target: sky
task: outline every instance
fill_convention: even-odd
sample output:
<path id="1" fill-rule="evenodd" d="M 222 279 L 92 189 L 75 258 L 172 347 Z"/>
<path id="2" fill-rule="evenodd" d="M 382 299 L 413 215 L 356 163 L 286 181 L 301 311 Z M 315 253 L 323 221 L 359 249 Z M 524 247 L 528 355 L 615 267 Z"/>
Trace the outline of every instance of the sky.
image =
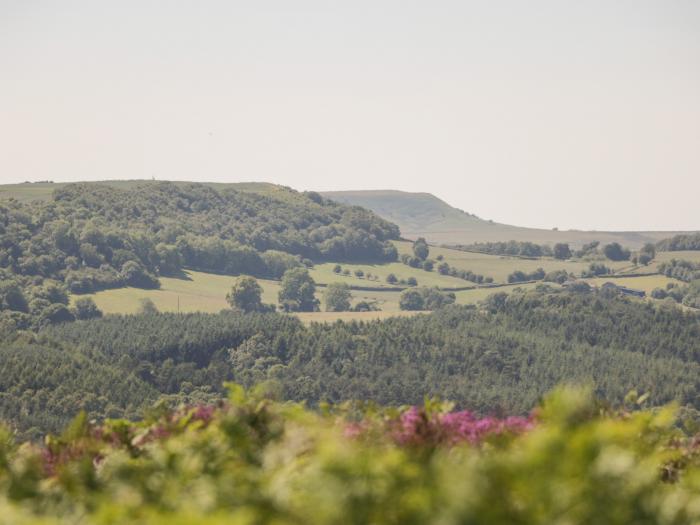
<path id="1" fill-rule="evenodd" d="M 522 226 L 612 230 L 700 230 L 700 3 L 696 0 L 498 0 L 468 1 L 309 0 L 203 1 L 0 0 L 0 182 L 141 179 L 212 181 L 269 181 L 302 190 L 394 189 L 432 193 L 455 206 L 488 219 Z"/>

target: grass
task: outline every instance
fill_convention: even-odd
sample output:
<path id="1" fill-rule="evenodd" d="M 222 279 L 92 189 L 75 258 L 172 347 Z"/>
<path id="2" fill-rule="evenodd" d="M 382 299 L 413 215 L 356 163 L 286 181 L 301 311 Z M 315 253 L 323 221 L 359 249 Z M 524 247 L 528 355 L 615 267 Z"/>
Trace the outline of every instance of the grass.
<path id="1" fill-rule="evenodd" d="M 197 311 L 214 313 L 230 307 L 224 297 L 235 281 L 236 277 L 187 270 L 184 278 L 161 277 L 161 289 L 147 290 L 136 288 L 125 288 L 101 291 L 90 295 L 104 313 L 134 313 L 139 310 L 142 299 L 151 299 L 160 311 L 173 312 L 193 312 Z M 495 278 L 497 282 L 505 282 L 509 273 L 516 270 L 531 271 L 541 266 L 547 270 L 564 269 L 577 274 L 590 263 L 581 261 L 559 261 L 552 259 L 530 260 L 459 251 L 446 248 L 431 247 L 431 258 L 440 255 L 452 266 Z M 421 286 L 464 287 L 474 285 L 465 280 L 412 268 L 400 263 L 377 264 L 340 264 L 352 272 L 359 269 L 377 276 L 378 280 L 339 275 L 333 272 L 334 262 L 315 265 L 310 273 L 317 283 L 344 282 L 352 286 L 390 288 L 385 279 L 390 272 L 401 278 L 415 277 Z M 305 322 L 319 321 L 326 322 L 342 319 L 366 320 L 383 318 L 393 315 L 408 315 L 399 309 L 400 291 L 378 289 L 370 291 L 352 290 L 353 304 L 363 301 L 376 303 L 382 312 L 305 313 L 297 315 Z M 664 287 L 670 282 L 678 282 L 656 274 L 624 278 L 611 276 L 591 279 L 590 284 L 599 286 L 608 281 L 649 293 L 655 288 Z M 474 304 L 497 292 L 510 292 L 517 288 L 532 289 L 537 283 L 527 284 L 517 284 L 495 288 L 480 288 L 456 292 L 457 304 Z M 656 264 L 676 258 L 700 262 L 700 251 L 689 252 L 662 252 L 649 267 L 631 270 L 637 272 L 656 271 Z M 259 279 L 263 292 L 263 302 L 276 304 L 280 282 Z M 399 253 L 411 252 L 411 242 L 395 242 Z M 614 263 L 608 261 L 608 265 L 619 270 L 631 267 L 629 262 Z M 323 288 L 319 287 L 316 292 L 323 311 Z"/>
<path id="2" fill-rule="evenodd" d="M 149 290 L 130 287 L 100 291 L 89 295 L 71 296 L 72 302 L 81 297 L 91 297 L 105 314 L 129 314 L 138 312 L 142 299 L 150 299 L 161 312 L 202 312 L 215 313 L 230 308 L 224 297 L 235 281 L 236 277 L 193 271 L 186 271 L 187 278 L 175 278 L 161 277 L 161 289 Z M 408 315 L 399 309 L 400 292 L 382 291 L 353 291 L 353 304 L 362 301 L 376 302 L 383 311 L 377 312 L 321 312 L 296 314 L 306 322 L 317 321 L 325 322 L 340 319 L 354 319 L 363 320 L 383 318 L 393 315 Z M 279 290 L 279 281 L 258 280 L 263 289 L 263 302 L 276 304 Z M 317 288 L 317 297 L 321 302 L 321 309 L 324 309 L 323 298 L 323 288 Z"/>
<path id="3" fill-rule="evenodd" d="M 682 285 L 682 282 L 662 275 L 654 274 L 656 275 L 649 275 L 630 277 L 626 278 L 609 276 L 610 277 L 603 276 L 588 280 L 591 285 L 600 286 L 606 282 L 612 282 L 620 286 L 644 291 L 648 294 L 656 288 L 666 288 L 667 284 L 672 283 Z"/>
<path id="4" fill-rule="evenodd" d="M 192 271 L 186 271 L 186 278 L 161 277 L 161 289 L 151 290 L 129 287 L 102 291 L 89 295 L 71 296 L 72 302 L 81 297 L 91 297 L 105 314 L 129 314 L 138 312 L 142 299 L 150 299 L 161 312 L 203 312 L 214 313 L 230 308 L 224 297 L 235 281 L 235 277 Z M 382 310 L 377 312 L 317 312 L 296 314 L 305 322 L 332 322 L 338 320 L 367 320 L 380 319 L 397 315 L 413 315 L 413 313 L 401 311 L 399 305 L 401 292 L 388 290 L 368 291 L 352 290 L 353 304 L 362 301 L 375 302 Z M 475 304 L 495 292 L 510 292 L 517 288 L 533 288 L 536 284 L 521 284 L 492 288 L 485 288 L 456 292 L 457 304 Z M 258 280 L 263 289 L 263 302 L 276 304 L 279 287 L 279 281 Z M 316 296 L 321 302 L 321 311 L 325 308 L 323 301 L 323 287 L 318 287 Z"/>
<path id="5" fill-rule="evenodd" d="M 441 254 L 445 261 L 451 266 L 463 270 L 468 270 L 481 275 L 493 277 L 496 283 L 506 283 L 509 274 L 519 269 L 529 274 L 541 267 L 547 272 L 558 270 L 565 270 L 580 276 L 581 271 L 589 267 L 590 261 L 575 260 L 563 261 L 552 258 L 543 258 L 534 260 L 508 256 L 502 256 L 456 250 L 448 248 L 430 246 L 430 258 L 434 259 Z M 412 243 L 398 240 L 395 244 L 400 253 L 412 253 Z M 605 261 L 605 265 L 615 270 L 630 266 L 628 261 L 619 262 Z M 467 286 L 469 282 L 459 280 Z"/>
<path id="6" fill-rule="evenodd" d="M 139 309 L 141 300 L 146 298 L 152 300 L 158 309 L 165 312 L 177 312 L 179 307 L 179 312 L 217 312 L 230 307 L 224 297 L 235 281 L 236 277 L 193 271 L 186 271 L 187 279 L 160 277 L 161 288 L 156 290 L 148 290 L 130 287 L 101 291 L 87 296 L 94 299 L 98 307 L 105 313 L 136 313 Z M 274 281 L 258 280 L 263 289 L 263 302 L 276 303 L 279 284 Z M 75 298 L 84 296 L 72 296 Z"/>
<path id="7" fill-rule="evenodd" d="M 348 264 L 340 263 L 343 269 L 350 269 L 350 275 L 335 274 L 333 270 L 337 263 L 325 263 L 316 265 L 310 271 L 312 278 L 318 283 L 327 284 L 333 282 L 342 282 L 351 286 L 366 287 L 382 287 L 389 288 L 398 286 L 398 284 L 392 285 L 386 282 L 386 277 L 392 273 L 399 279 L 407 279 L 413 276 L 417 281 L 419 286 L 434 286 L 451 288 L 471 286 L 473 283 L 454 277 L 441 275 L 435 270 L 429 272 L 422 269 L 413 268 L 398 262 L 384 264 Z M 359 278 L 354 275 L 355 270 L 362 270 L 365 274 L 370 273 L 379 279 L 371 280 L 365 277 Z"/>
<path id="8" fill-rule="evenodd" d="M 658 252 L 656 257 L 655 262 L 659 263 L 663 262 L 667 262 L 673 259 L 683 260 L 695 262 L 700 264 L 700 251 L 673 251 L 669 252 Z"/>
<path id="9" fill-rule="evenodd" d="M 470 290 L 455 292 L 457 304 L 476 304 L 493 294 L 501 292 L 510 293 L 517 289 L 528 290 L 534 289 L 539 283 L 525 283 L 523 284 L 516 284 L 492 288 L 479 288 Z M 558 286 L 558 285 L 551 283 L 545 283 L 551 286 Z"/>

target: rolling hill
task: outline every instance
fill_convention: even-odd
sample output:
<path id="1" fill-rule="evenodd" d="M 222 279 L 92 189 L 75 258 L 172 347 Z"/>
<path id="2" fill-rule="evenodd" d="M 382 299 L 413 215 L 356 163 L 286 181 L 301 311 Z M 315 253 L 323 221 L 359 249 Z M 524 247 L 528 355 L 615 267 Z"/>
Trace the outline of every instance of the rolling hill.
<path id="1" fill-rule="evenodd" d="M 486 220 L 456 208 L 429 193 L 413 193 L 394 190 L 345 191 L 323 192 L 322 195 L 342 203 L 361 206 L 398 225 L 403 236 L 410 239 L 425 237 L 430 243 L 451 245 L 493 241 L 526 241 L 542 244 L 552 244 L 558 242 L 567 242 L 578 247 L 586 242 L 598 241 L 602 243 L 617 242 L 632 248 L 638 248 L 648 242 L 655 242 L 673 236 L 678 232 L 585 231 L 573 230 L 561 231 L 519 227 Z"/>
<path id="2" fill-rule="evenodd" d="M 342 191 L 320 192 L 323 196 L 345 204 L 356 205 L 371 210 L 381 217 L 400 226 L 402 237 L 410 239 L 425 237 L 430 243 L 450 245 L 516 240 L 545 244 L 568 242 L 575 246 L 594 241 L 603 243 L 617 242 L 634 249 L 648 242 L 656 242 L 684 232 L 658 231 L 611 231 L 551 230 L 521 227 L 486 220 L 452 206 L 430 193 L 414 193 L 395 190 L 366 190 L 362 191 Z M 40 182 L 0 185 L 0 199 L 13 198 L 21 202 L 36 200 L 49 200 L 54 190 L 65 186 L 69 183 Z M 285 187 L 269 183 L 240 182 L 236 183 L 201 183 L 217 190 L 229 188 L 244 192 L 255 193 L 277 198 L 287 198 L 299 195 Z M 126 191 L 148 181 L 138 180 L 104 181 L 98 183 Z M 192 183 L 181 181 L 172 183 L 181 187 Z"/>

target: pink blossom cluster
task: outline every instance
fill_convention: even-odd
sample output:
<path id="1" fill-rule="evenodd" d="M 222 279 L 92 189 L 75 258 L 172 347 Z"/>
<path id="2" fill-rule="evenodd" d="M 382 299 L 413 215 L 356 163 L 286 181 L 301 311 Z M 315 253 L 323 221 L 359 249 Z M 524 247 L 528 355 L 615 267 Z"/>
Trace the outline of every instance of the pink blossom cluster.
<path id="1" fill-rule="evenodd" d="M 408 446 L 421 446 L 454 445 L 464 442 L 476 444 L 491 436 L 506 434 L 518 434 L 533 428 L 533 418 L 513 416 L 502 419 L 491 417 L 480 418 L 468 411 L 461 411 L 438 414 L 428 414 L 424 408 L 411 407 L 390 424 L 391 437 L 398 444 Z"/>

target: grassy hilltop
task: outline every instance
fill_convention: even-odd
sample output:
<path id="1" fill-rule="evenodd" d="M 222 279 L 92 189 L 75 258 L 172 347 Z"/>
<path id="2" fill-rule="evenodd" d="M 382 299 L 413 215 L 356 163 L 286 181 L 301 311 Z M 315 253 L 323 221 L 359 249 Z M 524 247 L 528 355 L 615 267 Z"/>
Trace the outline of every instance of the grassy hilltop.
<path id="1" fill-rule="evenodd" d="M 423 236 L 432 243 L 450 245 L 494 241 L 526 241 L 542 244 L 550 244 L 560 242 L 567 242 L 577 246 L 594 241 L 599 241 L 603 243 L 618 242 L 636 249 L 648 242 L 655 242 L 674 235 L 679 232 L 627 232 L 581 231 L 576 230 L 560 231 L 519 227 L 485 220 L 451 206 L 447 203 L 429 193 L 414 193 L 392 190 L 368 190 L 366 191 L 345 191 L 323 192 L 324 196 L 343 203 L 361 206 L 398 225 L 404 237 L 412 239 Z"/>
<path id="2" fill-rule="evenodd" d="M 576 230 L 558 231 L 514 226 L 489 221 L 453 207 L 430 193 L 415 193 L 392 190 L 366 190 L 362 191 L 343 191 L 321 192 L 323 196 L 345 204 L 360 206 L 399 226 L 403 236 L 410 239 L 424 237 L 434 244 L 468 244 L 479 242 L 516 240 L 545 244 L 567 242 L 577 246 L 593 241 L 608 242 L 618 242 L 632 248 L 638 248 L 648 242 L 656 242 L 683 232 L 634 232 L 580 231 Z M 36 200 L 49 201 L 54 190 L 70 184 L 41 182 L 0 185 L 0 199 L 13 198 L 21 202 Z M 254 182 L 232 183 L 201 183 L 216 190 L 231 189 L 279 198 L 290 198 L 287 188 L 270 183 Z M 131 189 L 150 182 L 141 180 L 124 180 L 87 183 L 105 185 L 124 190 Z M 176 180 L 175 185 L 181 187 L 192 183 Z"/>

